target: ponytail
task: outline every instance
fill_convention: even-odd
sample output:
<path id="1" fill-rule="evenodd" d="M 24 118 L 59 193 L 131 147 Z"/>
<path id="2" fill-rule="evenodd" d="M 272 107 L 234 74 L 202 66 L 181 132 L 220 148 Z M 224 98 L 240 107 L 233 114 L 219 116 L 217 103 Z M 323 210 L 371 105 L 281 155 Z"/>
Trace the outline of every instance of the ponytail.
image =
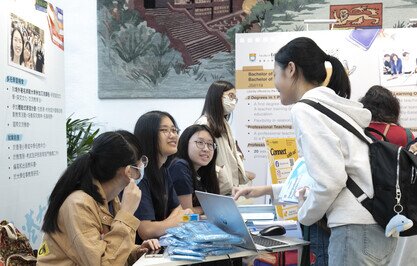
<path id="1" fill-rule="evenodd" d="M 337 95 L 344 98 L 348 98 L 349 99 L 351 95 L 351 90 L 350 81 L 347 74 L 345 69 L 340 61 L 335 57 L 328 55 L 327 57 L 327 61 L 331 62 L 332 68 L 332 73 L 329 82 L 327 86 L 335 91 Z"/>
<path id="2" fill-rule="evenodd" d="M 109 181 L 116 177 L 117 170 L 128 165 L 135 164 L 137 160 L 137 153 L 133 147 L 121 134 L 114 132 L 106 132 L 97 137 L 93 142 L 93 146 L 89 152 L 78 157 L 64 172 L 56 184 L 49 198 L 49 205 L 45 215 L 42 230 L 47 233 L 61 232 L 58 226 L 58 217 L 60 208 L 70 194 L 75 191 L 80 190 L 91 196 L 94 200 L 100 204 L 104 204 L 105 200 L 100 193 L 98 188 L 94 183 L 94 179 L 102 183 Z"/>
<path id="3" fill-rule="evenodd" d="M 282 47 L 275 55 L 275 61 L 281 68 L 285 68 L 289 62 L 293 62 L 296 66 L 298 73 L 302 73 L 305 80 L 318 86 L 323 83 L 326 78 L 327 74 L 325 67 L 325 61 L 329 61 L 332 66 L 332 74 L 328 86 L 335 91 L 337 95 L 346 98 L 350 98 L 351 91 L 349 78 L 341 62 L 335 57 L 326 54 L 312 39 L 304 37 L 300 37 L 294 39 Z"/>
<path id="4" fill-rule="evenodd" d="M 93 183 L 92 181 L 93 177 L 90 168 L 92 159 L 89 153 L 87 153 L 77 158 L 65 171 L 56 184 L 49 198 L 49 205 L 45 215 L 42 230 L 46 233 L 53 233 L 57 231 L 61 232 L 58 226 L 58 216 L 59 210 L 66 198 L 74 191 L 83 188 L 91 191 L 93 187 Z M 104 203 L 103 199 L 99 194 L 98 202 Z"/>

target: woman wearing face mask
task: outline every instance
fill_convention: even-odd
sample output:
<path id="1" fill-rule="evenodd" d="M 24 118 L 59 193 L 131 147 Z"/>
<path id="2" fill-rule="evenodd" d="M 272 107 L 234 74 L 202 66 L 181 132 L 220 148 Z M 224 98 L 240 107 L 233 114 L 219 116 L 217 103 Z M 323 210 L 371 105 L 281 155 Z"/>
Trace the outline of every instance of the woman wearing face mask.
<path id="1" fill-rule="evenodd" d="M 144 242 L 141 246 L 133 244 L 140 221 L 133 215 L 141 199 L 141 192 L 133 181 L 140 177 L 136 169 L 139 163 L 137 159 L 143 154 L 129 141 L 134 140 L 134 136 L 127 132 L 104 132 L 94 140 L 91 150 L 87 154 L 79 156 L 64 172 L 57 182 L 49 198 L 49 205 L 45 215 L 42 230 L 45 232 L 42 243 L 39 249 L 37 265 L 131 265 L 146 249 L 156 249 L 160 248 L 159 242 L 155 239 Z M 117 195 L 124 190 L 124 197 L 120 202 Z"/>
<path id="2" fill-rule="evenodd" d="M 150 111 L 139 118 L 135 126 L 134 134 L 138 139 L 143 150 L 143 154 L 147 156 L 149 160 L 143 180 L 138 184 L 142 192 L 142 198 L 141 203 L 134 215 L 141 220 L 138 233 L 137 243 L 147 239 L 161 237 L 168 228 L 177 226 L 182 220 L 184 214 L 193 212 L 190 210 L 183 210 L 179 202 L 170 177 L 165 165 L 168 158 L 177 152 L 177 146 L 179 130 L 175 121 L 172 116 L 168 113 L 160 111 Z"/>
<path id="3" fill-rule="evenodd" d="M 219 194 L 219 186 L 215 169 L 215 162 L 217 154 L 216 149 L 216 144 L 214 141 L 214 137 L 208 127 L 204 125 L 192 125 L 185 129 L 179 140 L 177 156 L 171 162 L 168 168 L 175 189 L 182 207 L 192 209 L 194 213 L 202 214 L 203 212 L 197 199 L 194 192 L 196 190 Z"/>
<path id="4" fill-rule="evenodd" d="M 239 186 L 239 184 L 245 184 L 250 180 L 245 171 L 242 159 L 242 154 L 240 153 L 228 122 L 237 102 L 236 94 L 236 90 L 232 84 L 226 81 L 215 81 L 209 88 L 205 99 L 205 103 L 203 108 L 202 115 L 195 123 L 198 124 L 206 125 L 212 130 L 217 146 L 217 151 L 216 168 L 220 190 L 220 194 L 225 195 L 230 195 L 232 191 L 232 186 Z"/>

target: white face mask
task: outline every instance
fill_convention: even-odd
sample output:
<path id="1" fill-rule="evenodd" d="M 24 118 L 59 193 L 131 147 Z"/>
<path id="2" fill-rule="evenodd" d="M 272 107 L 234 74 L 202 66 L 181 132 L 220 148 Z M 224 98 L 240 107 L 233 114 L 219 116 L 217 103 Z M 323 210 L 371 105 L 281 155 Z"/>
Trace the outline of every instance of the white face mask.
<path id="1" fill-rule="evenodd" d="M 223 105 L 225 115 L 232 113 L 235 108 L 237 101 L 236 103 L 236 99 L 231 99 L 228 97 L 223 97 L 222 105 Z"/>
<path id="2" fill-rule="evenodd" d="M 144 166 L 143 164 L 140 168 L 139 166 L 139 170 L 140 176 L 137 180 L 136 178 L 135 182 L 138 186 L 139 184 L 142 180 L 143 180 L 145 167 Z"/>

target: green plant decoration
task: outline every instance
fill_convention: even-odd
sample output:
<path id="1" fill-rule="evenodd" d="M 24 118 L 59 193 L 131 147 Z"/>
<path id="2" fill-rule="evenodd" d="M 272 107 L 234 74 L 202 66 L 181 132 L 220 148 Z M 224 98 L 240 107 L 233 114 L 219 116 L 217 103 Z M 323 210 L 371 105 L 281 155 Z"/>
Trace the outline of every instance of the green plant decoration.
<path id="1" fill-rule="evenodd" d="M 96 129 L 94 132 L 92 128 L 93 123 L 91 122 L 92 118 L 80 119 L 73 119 L 69 116 L 66 122 L 67 147 L 67 165 L 71 164 L 77 157 L 84 154 L 88 152 L 92 145 L 93 141 L 95 137 L 98 133 L 100 129 Z"/>

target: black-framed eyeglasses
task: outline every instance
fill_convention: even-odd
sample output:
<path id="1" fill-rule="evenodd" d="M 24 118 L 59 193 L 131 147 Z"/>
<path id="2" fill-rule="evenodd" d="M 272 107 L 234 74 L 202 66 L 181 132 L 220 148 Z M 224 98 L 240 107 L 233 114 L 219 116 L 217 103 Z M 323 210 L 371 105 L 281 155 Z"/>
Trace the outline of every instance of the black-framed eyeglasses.
<path id="1" fill-rule="evenodd" d="M 170 133 L 174 135 L 179 135 L 180 131 L 180 129 L 175 127 L 171 127 L 173 128 L 160 128 L 159 131 L 163 133 L 165 136 L 169 136 Z"/>
<path id="2" fill-rule="evenodd" d="M 199 140 L 195 141 L 194 141 L 196 145 L 196 147 L 200 149 L 204 149 L 205 147 L 206 145 L 207 147 L 210 151 L 211 151 L 215 150 L 217 147 L 216 143 L 212 143 L 206 142 Z"/>

